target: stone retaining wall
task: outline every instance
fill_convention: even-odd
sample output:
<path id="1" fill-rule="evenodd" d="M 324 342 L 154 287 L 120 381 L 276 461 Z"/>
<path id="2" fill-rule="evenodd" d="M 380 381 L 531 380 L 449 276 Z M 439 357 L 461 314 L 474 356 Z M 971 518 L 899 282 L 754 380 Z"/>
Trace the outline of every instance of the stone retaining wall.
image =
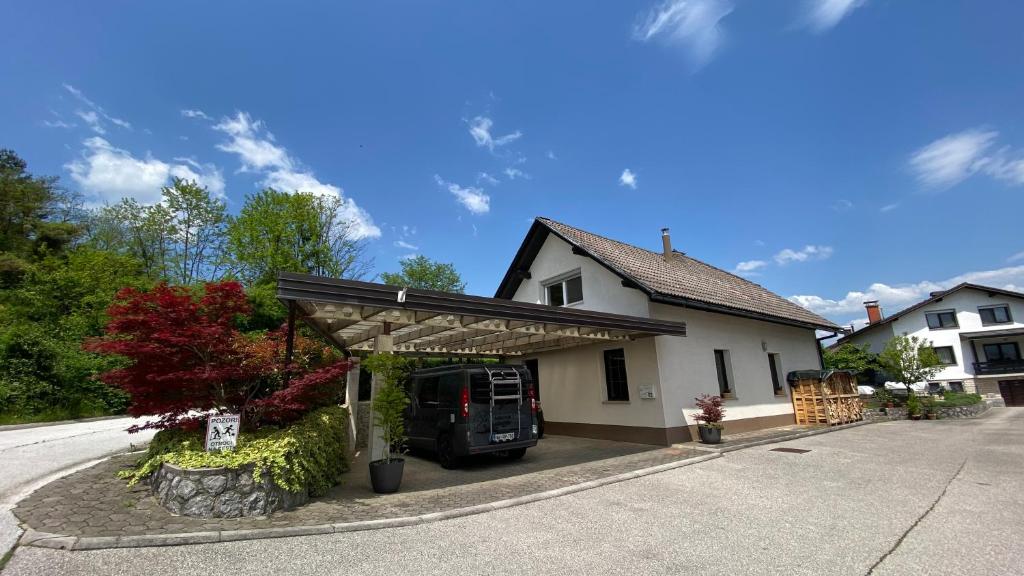
<path id="1" fill-rule="evenodd" d="M 308 492 L 304 490 L 299 493 L 290 492 L 274 484 L 269 473 L 262 474 L 259 483 L 254 480 L 251 465 L 243 469 L 207 468 L 187 470 L 165 462 L 150 481 L 153 495 L 162 506 L 175 515 L 210 518 L 233 518 L 247 516 L 265 516 L 277 510 L 288 510 L 306 503 L 309 499 Z"/>
<path id="2" fill-rule="evenodd" d="M 938 419 L 949 419 L 972 418 L 984 413 L 990 406 L 987 402 L 982 402 L 974 405 L 940 408 L 938 411 Z M 908 419 L 907 409 L 904 407 L 896 407 L 894 408 L 879 408 L 873 409 L 865 408 L 863 412 L 864 420 L 875 422 Z"/>

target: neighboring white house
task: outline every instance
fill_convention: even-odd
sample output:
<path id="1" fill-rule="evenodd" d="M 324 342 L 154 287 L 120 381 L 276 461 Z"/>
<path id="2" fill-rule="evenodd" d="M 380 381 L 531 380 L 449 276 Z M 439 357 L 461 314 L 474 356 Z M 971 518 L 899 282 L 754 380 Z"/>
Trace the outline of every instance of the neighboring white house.
<path id="1" fill-rule="evenodd" d="M 1024 361 L 1021 356 L 1021 343 L 1024 338 L 1024 294 L 975 284 L 963 283 L 948 290 L 932 293 L 929 298 L 885 319 L 876 301 L 864 302 L 870 319 L 867 326 L 839 339 L 835 345 L 846 343 L 861 345 L 867 344 L 873 353 L 881 352 L 887 341 L 896 335 L 916 336 L 930 342 L 944 363 L 944 367 L 933 379 L 930 386 L 1002 396 L 1008 406 L 1024 405 Z"/>
<path id="2" fill-rule="evenodd" d="M 837 325 L 747 280 L 704 263 L 672 249 L 667 229 L 663 230 L 663 252 L 655 252 L 618 242 L 545 218 L 536 219 L 500 285 L 495 297 L 524 302 L 575 307 L 611 313 L 687 322 L 687 337 L 659 336 L 622 343 L 604 343 L 534 354 L 524 359 L 538 377 L 540 394 L 549 432 L 657 444 L 670 444 L 695 438 L 694 398 L 703 393 L 725 396 L 727 433 L 795 423 L 786 375 L 793 370 L 821 369 L 820 347 L 814 330 L 840 331 Z"/>

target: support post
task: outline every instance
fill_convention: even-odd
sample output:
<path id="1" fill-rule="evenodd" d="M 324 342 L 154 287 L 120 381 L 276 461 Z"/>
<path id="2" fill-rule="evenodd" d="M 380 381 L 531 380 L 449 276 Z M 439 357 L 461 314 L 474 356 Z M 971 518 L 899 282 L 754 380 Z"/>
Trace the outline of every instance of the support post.
<path id="1" fill-rule="evenodd" d="M 296 320 L 296 305 L 294 300 L 288 300 L 288 307 L 287 326 L 286 341 L 285 364 L 286 370 L 290 367 L 293 360 L 294 348 L 295 318 Z M 286 371 L 286 379 L 288 378 L 288 372 Z"/>
<path id="2" fill-rule="evenodd" d="M 385 449 L 383 435 L 381 430 L 375 423 L 375 418 L 371 408 L 371 418 L 369 442 L 368 445 L 370 457 L 370 461 L 383 458 Z M 381 334 L 374 338 L 374 354 L 389 354 L 393 353 L 393 336 L 389 334 Z M 379 390 L 384 384 L 383 378 L 380 375 L 375 373 L 372 378 L 371 391 L 371 403 L 376 397 Z M 389 327 L 386 322 L 384 331 L 389 332 Z"/>
<path id="3" fill-rule="evenodd" d="M 358 358 L 352 357 L 353 366 L 346 376 L 345 405 L 349 412 L 349 419 L 348 432 L 349 442 L 347 448 L 348 454 L 351 458 L 357 450 L 357 446 L 360 434 L 367 434 L 369 430 L 359 430 L 358 424 L 359 402 L 358 396 L 359 392 L 359 384 L 361 368 L 358 362 Z"/>

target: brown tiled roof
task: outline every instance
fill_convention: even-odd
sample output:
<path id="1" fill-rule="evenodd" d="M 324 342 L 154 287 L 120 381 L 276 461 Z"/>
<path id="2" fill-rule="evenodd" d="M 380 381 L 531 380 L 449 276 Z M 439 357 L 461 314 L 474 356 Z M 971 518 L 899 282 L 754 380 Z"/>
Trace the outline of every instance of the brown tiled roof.
<path id="1" fill-rule="evenodd" d="M 537 221 L 570 243 L 582 249 L 624 277 L 634 281 L 649 292 L 686 301 L 692 301 L 828 329 L 839 329 L 834 323 L 776 294 L 757 284 L 678 252 L 674 252 L 670 261 L 666 261 L 662 254 L 603 237 L 547 218 L 538 218 Z"/>

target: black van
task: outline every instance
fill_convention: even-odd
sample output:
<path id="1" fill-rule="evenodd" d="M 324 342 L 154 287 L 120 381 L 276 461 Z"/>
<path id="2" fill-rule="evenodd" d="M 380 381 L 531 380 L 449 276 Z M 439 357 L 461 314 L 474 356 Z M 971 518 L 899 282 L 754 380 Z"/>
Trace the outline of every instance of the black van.
<path id="1" fill-rule="evenodd" d="M 406 429 L 410 447 L 435 451 L 443 468 L 456 468 L 463 457 L 476 454 L 495 453 L 514 459 L 522 458 L 527 448 L 537 445 L 537 423 L 533 379 L 529 371 L 524 366 L 491 364 L 462 364 L 414 371 L 410 377 L 410 402 L 406 415 Z"/>

